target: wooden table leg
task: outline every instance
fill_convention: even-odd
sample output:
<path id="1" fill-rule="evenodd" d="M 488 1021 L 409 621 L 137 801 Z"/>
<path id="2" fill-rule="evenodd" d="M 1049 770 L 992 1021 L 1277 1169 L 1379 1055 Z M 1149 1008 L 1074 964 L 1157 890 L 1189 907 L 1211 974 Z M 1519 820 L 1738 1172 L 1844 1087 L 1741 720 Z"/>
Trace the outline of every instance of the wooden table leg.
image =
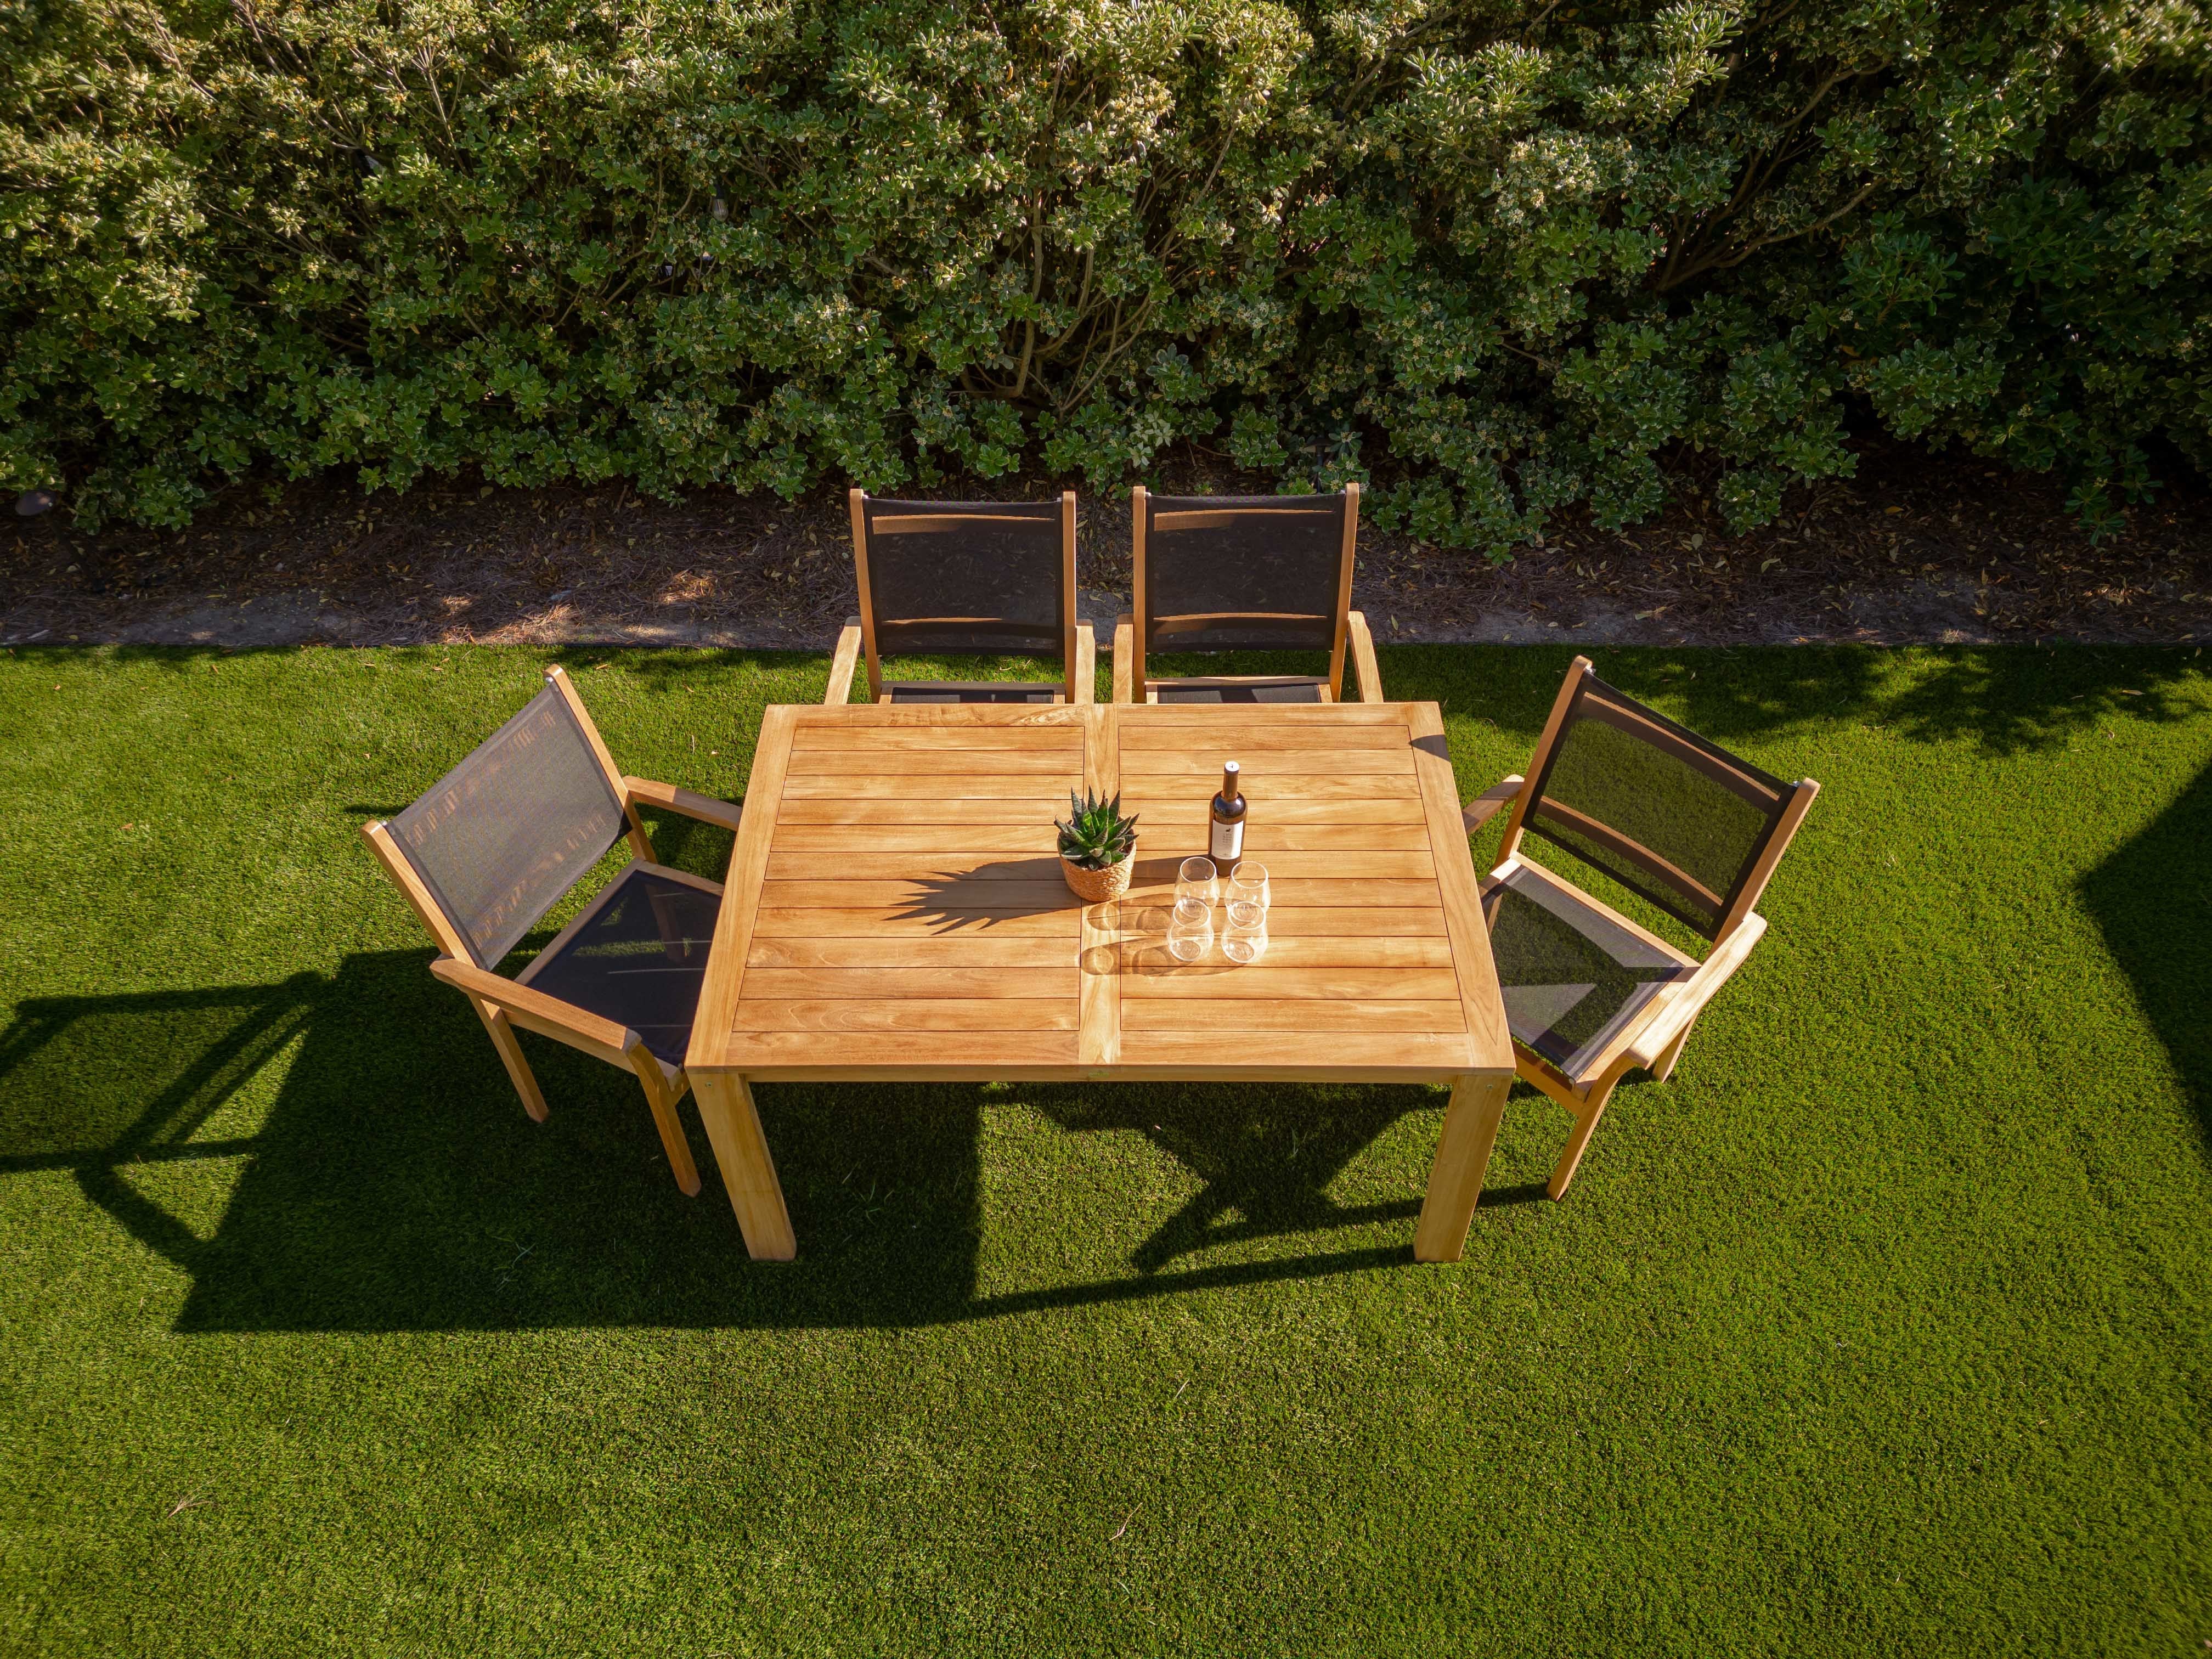
<path id="1" fill-rule="evenodd" d="M 1513 1080 L 1512 1075 L 1463 1075 L 1455 1080 L 1431 1171 L 1425 1201 L 1417 1225 L 1414 1251 L 1417 1261 L 1436 1262 L 1460 1261 Z"/>
<path id="2" fill-rule="evenodd" d="M 690 1082 L 750 1258 L 787 1261 L 795 1258 L 795 1236 L 749 1085 L 738 1073 L 701 1070 L 691 1073 Z"/>

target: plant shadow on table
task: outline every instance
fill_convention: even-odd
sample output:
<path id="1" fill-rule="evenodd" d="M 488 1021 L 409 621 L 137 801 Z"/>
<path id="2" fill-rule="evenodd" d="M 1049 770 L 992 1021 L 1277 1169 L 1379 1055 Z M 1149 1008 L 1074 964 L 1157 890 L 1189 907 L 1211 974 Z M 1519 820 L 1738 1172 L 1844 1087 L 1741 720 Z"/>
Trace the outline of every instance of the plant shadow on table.
<path id="1" fill-rule="evenodd" d="M 1404 1112 L 1438 1108 L 1442 1096 L 1419 1088 L 1188 1085 L 1024 1085 L 1015 1098 L 1069 1130 L 1141 1132 L 1202 1176 L 1203 1192 L 1130 1244 L 1129 1273 L 1094 1283 L 979 1296 L 976 1284 L 985 1216 L 980 1150 L 987 1085 L 773 1085 L 757 1092 L 802 1247 L 796 1264 L 749 1262 L 690 1102 L 683 1111 L 705 1184 L 696 1200 L 677 1190 L 634 1081 L 603 1063 L 527 1035 L 523 1040 L 552 1110 L 547 1123 L 530 1123 L 467 1005 L 428 975 L 427 950 L 356 955 L 331 978 L 307 973 L 270 985 L 25 1000 L 0 1038 L 0 1180 L 66 1170 L 94 1206 L 191 1277 L 179 1332 L 484 1329 L 615 1326 L 751 1328 L 921 1325 L 1409 1263 L 1407 1243 L 1168 1272 L 1190 1252 L 1219 1243 L 1385 1222 L 1408 1241 L 1419 1200 L 1339 1209 L 1325 1189 L 1346 1161 Z M 206 1179 L 234 1182 L 211 1237 L 148 1196 L 149 1165 L 210 1164 Z"/>

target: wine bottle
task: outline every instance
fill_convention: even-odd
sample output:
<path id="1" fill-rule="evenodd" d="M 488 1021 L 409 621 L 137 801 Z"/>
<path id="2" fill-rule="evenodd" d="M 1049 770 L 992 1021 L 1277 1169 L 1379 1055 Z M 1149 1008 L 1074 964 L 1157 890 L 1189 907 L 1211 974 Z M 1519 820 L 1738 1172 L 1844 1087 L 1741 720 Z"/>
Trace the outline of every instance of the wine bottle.
<path id="1" fill-rule="evenodd" d="M 1239 763 L 1231 760 L 1224 764 L 1221 790 L 1211 801 L 1209 856 L 1224 877 L 1242 854 L 1248 802 L 1241 794 Z"/>

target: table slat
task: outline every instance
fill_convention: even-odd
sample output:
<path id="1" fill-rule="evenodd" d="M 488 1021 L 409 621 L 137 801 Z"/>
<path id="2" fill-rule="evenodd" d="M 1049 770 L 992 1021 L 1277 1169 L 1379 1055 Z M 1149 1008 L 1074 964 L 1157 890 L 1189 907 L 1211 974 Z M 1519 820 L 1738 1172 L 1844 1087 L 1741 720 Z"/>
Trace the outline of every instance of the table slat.
<path id="1" fill-rule="evenodd" d="M 1079 1057 L 1086 1068 L 1109 1068 L 1119 1059 L 1122 988 L 1119 973 L 1121 926 L 1119 901 L 1085 904 L 1082 912 L 1079 1008 Z M 1085 787 L 1095 798 L 1111 798 L 1119 792 L 1119 770 L 1115 714 L 1111 708 L 1094 705 L 1086 710 Z"/>
<path id="2" fill-rule="evenodd" d="M 915 936 L 910 933 L 837 937 L 811 932 L 800 937 L 765 937 L 757 927 L 748 961 L 752 967 L 824 968 L 1066 967 L 1078 961 L 1077 945 L 1062 933 L 1060 937 L 1007 937 L 981 932 Z M 838 916 L 839 912 L 808 911 L 808 916 Z"/>
<path id="3" fill-rule="evenodd" d="M 1065 916 L 1064 925 L 1071 933 L 1078 927 L 1079 905 L 1056 873 L 1051 879 L 999 879 L 954 873 L 943 878 L 920 877 L 910 879 L 774 879 L 762 884 L 762 902 L 768 906 L 830 908 L 905 907 L 915 930 L 927 931 L 943 913 L 981 908 L 1047 909 Z"/>
<path id="4" fill-rule="evenodd" d="M 1065 781 L 1045 774 L 1023 772 L 999 776 L 964 769 L 955 775 L 930 781 L 925 787 L 915 775 L 836 774 L 792 777 L 783 788 L 783 800 L 820 799 L 839 802 L 874 799 L 912 803 L 916 801 L 1018 799 L 1065 805 L 1067 787 L 1080 787 L 1077 774 L 1072 769 Z M 1418 793 L 1413 779 L 1385 781 L 1397 787 L 1395 793 L 1409 797 Z M 1347 793 L 1366 793 L 1346 789 Z"/>
<path id="5" fill-rule="evenodd" d="M 1466 1029 L 1458 1000 L 1362 1000 L 1319 1004 L 1297 1000 L 1267 1002 L 1250 999 L 1177 998 L 1174 999 L 1132 999 L 1124 1004 L 1121 1020 L 1127 1030 L 1206 1031 L 1267 1033 L 1388 1031 L 1452 1034 Z"/>
<path id="6" fill-rule="evenodd" d="M 1380 907 L 1431 909 L 1439 904 L 1435 878 L 1383 879 L 1285 877 L 1274 875 L 1275 863 L 1269 862 L 1271 903 L 1293 908 Z M 1126 902 L 1161 905 L 1171 903 L 1175 890 L 1171 865 L 1169 875 L 1134 880 Z"/>
<path id="7" fill-rule="evenodd" d="M 1251 787 L 1265 787 L 1269 779 L 1290 779 L 1317 775 L 1340 781 L 1362 775 L 1409 776 L 1413 773 L 1413 757 L 1403 749 L 1290 749 L 1266 752 L 1264 758 L 1218 744 L 1210 744 L 1215 754 L 1195 753 L 1188 750 L 1124 752 L 1121 769 L 1126 787 L 1136 791 L 1149 787 L 1139 781 L 1157 778 L 1201 780 L 1210 776 L 1218 781 L 1224 761 L 1238 760 Z M 994 763 L 988 770 L 1012 770 L 1008 765 Z"/>
<path id="8" fill-rule="evenodd" d="M 941 1032 L 902 1030 L 895 1032 L 840 1032 L 833 1042 L 819 1031 L 774 1031 L 732 1034 L 732 1067 L 750 1072 L 770 1072 L 795 1077 L 848 1078 L 875 1071 L 888 1078 L 912 1076 L 920 1068 L 939 1068 L 951 1074 L 983 1078 L 1027 1069 L 1073 1072 L 1079 1061 L 1078 1034 L 1072 1030 L 1046 1031 Z"/>
<path id="9" fill-rule="evenodd" d="M 789 761 L 789 774 L 793 778 L 813 780 L 900 777 L 914 780 L 907 787 L 919 794 L 934 787 L 933 781 L 948 773 L 947 755 L 957 753 L 957 776 L 988 775 L 1073 779 L 1079 771 L 1080 752 L 1058 744 L 1051 748 L 996 748 L 944 750 L 927 748 L 860 751 L 793 750 Z M 1372 769 L 1387 769 L 1378 763 Z"/>
<path id="10" fill-rule="evenodd" d="M 968 999 L 949 996 L 868 1000 L 778 1000 L 749 997 L 739 1003 L 734 1029 L 744 1031 L 1074 1031 L 1079 1011 L 1073 1000 L 998 997 Z"/>
<path id="11" fill-rule="evenodd" d="M 1060 968 L 1027 968 L 1016 971 L 994 967 L 935 967 L 928 969 L 789 969 L 757 967 L 749 969 L 745 983 L 745 997 L 784 1000 L 830 1000 L 994 997 L 1011 1000 L 1075 998 L 1079 969 L 1072 963 Z"/>
<path id="12" fill-rule="evenodd" d="M 1269 965 L 1265 960 L 1247 966 L 1232 965 L 1219 957 L 1218 939 L 1213 957 L 1200 963 L 1182 965 L 1167 955 L 1164 942 L 1124 945 L 1121 994 L 1125 1006 L 1141 999 L 1241 1000 L 1245 999 L 1360 1000 L 1457 1000 L 1458 978 L 1451 969 L 1361 969 Z M 1455 1021 L 1450 1029 L 1466 1030 L 1464 1018 Z"/>
<path id="13" fill-rule="evenodd" d="M 1280 1032 L 1270 1036 L 1273 1055 L 1255 1061 L 1223 1042 L 1220 1033 L 1162 1032 L 1133 1029 L 1123 1031 L 1121 1061 L 1125 1073 L 1156 1067 L 1161 1073 L 1196 1078 L 1235 1076 L 1240 1071 L 1294 1079 L 1359 1080 L 1396 1073 L 1441 1079 L 1468 1071 L 1472 1059 L 1467 1034 L 1386 1033 L 1328 1033 L 1326 1042 L 1291 1050 Z"/>
<path id="14" fill-rule="evenodd" d="M 1267 918 L 1271 940 L 1292 936 L 1340 938 L 1445 938 L 1447 931 L 1440 906 L 1406 907 L 1341 905 L 1310 907 L 1285 904 L 1278 893 Z M 1164 935 L 1171 889 L 1124 901 L 1121 910 L 1123 935 Z"/>

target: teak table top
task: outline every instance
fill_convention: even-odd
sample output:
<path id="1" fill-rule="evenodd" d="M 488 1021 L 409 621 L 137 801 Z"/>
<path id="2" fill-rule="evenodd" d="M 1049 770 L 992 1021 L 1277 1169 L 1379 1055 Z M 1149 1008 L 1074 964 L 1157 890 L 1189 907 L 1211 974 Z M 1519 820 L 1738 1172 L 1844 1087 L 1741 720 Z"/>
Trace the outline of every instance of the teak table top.
<path id="1" fill-rule="evenodd" d="M 1406 1080 L 1510 1077 L 1515 1064 L 1438 709 L 1431 703 L 1334 705 L 778 706 L 765 714 L 689 1052 L 688 1070 L 758 1080 L 1164 1079 Z M 1181 965 L 1164 951 L 1164 921 L 1180 859 L 1206 851 L 1207 804 L 1226 759 L 1240 761 L 1250 808 L 1245 853 L 1271 871 L 1270 946 L 1258 963 L 1239 968 L 1220 956 Z M 1139 816 L 1137 869 L 1126 900 L 1085 907 L 1061 880 L 1052 820 L 1066 815 L 1070 789 L 1114 791 Z"/>

